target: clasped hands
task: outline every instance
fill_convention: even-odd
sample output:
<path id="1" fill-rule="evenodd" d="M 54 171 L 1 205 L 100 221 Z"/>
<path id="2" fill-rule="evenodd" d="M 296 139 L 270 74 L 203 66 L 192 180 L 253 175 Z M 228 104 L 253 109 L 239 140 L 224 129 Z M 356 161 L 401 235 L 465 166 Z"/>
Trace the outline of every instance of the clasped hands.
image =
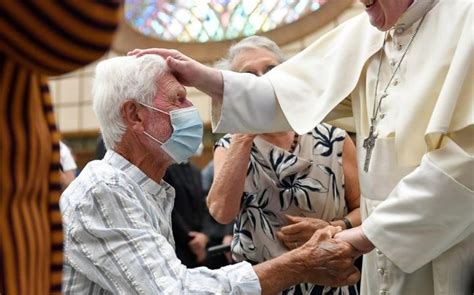
<path id="1" fill-rule="evenodd" d="M 362 254 L 362 252 L 353 247 L 351 244 L 337 237 L 337 234 L 341 232 L 342 228 L 332 226 L 326 221 L 314 218 L 299 217 L 286 215 L 290 224 L 281 228 L 277 235 L 278 237 L 289 250 L 296 252 L 303 257 L 304 269 L 308 270 L 304 281 L 321 285 L 332 286 L 350 285 L 357 282 L 360 277 L 360 272 L 354 265 L 354 260 Z"/>
<path id="2" fill-rule="evenodd" d="M 331 225 L 329 222 L 316 218 L 301 217 L 297 216 L 285 215 L 289 223 L 288 225 L 284 226 L 277 232 L 277 236 L 282 243 L 290 250 L 297 248 L 307 242 L 313 235 L 316 231 L 324 228 Z"/>

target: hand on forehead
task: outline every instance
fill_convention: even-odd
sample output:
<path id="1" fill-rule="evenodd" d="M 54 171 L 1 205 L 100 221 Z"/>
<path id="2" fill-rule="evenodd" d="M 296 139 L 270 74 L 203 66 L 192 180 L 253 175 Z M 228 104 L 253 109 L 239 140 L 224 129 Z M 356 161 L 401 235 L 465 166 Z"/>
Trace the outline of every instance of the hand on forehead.
<path id="1" fill-rule="evenodd" d="M 175 109 L 189 107 L 193 105 L 187 98 L 187 93 L 185 88 L 176 78 L 171 72 L 167 71 L 161 76 L 157 80 L 157 91 L 153 101 L 153 105 L 165 111 L 171 111 Z"/>

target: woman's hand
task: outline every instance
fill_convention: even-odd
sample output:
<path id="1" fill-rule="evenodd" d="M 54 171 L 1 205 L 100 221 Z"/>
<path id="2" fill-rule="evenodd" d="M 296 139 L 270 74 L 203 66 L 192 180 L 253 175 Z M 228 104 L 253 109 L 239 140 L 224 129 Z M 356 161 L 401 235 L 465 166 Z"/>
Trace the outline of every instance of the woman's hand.
<path id="1" fill-rule="evenodd" d="M 316 218 L 302 217 L 287 215 L 286 216 L 289 222 L 289 225 L 283 227 L 277 232 L 277 236 L 289 250 L 291 250 L 299 247 L 308 241 L 313 235 L 317 230 L 330 226 L 329 222 Z"/>

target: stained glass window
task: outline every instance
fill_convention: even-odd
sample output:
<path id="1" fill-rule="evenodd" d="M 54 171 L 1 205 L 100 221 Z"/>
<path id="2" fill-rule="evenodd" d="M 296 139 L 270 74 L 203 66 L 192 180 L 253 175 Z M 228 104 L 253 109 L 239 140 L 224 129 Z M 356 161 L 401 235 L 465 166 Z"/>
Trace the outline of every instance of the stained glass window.
<path id="1" fill-rule="evenodd" d="M 138 31 L 145 35 L 168 41 L 191 42 L 203 42 L 229 40 L 271 30 L 283 25 L 291 23 L 308 14 L 319 9 L 327 0 L 173 0 L 126 0 L 125 9 L 125 19 Z"/>

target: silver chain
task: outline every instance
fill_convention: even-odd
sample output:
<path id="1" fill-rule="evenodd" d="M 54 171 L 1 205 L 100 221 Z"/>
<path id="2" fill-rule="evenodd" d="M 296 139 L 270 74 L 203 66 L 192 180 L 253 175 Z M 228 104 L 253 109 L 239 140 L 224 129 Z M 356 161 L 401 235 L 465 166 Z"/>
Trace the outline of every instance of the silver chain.
<path id="1" fill-rule="evenodd" d="M 424 14 L 422 18 L 410 40 L 407 46 L 389 80 L 383 92 L 383 94 L 380 98 L 377 104 L 378 86 L 379 82 L 382 63 L 382 59 L 385 48 L 387 37 L 388 31 L 385 35 L 381 53 L 380 54 L 379 63 L 376 82 L 375 88 L 374 99 L 374 103 L 373 112 L 371 120 L 371 125 L 375 125 L 376 118 L 380 109 L 382 100 L 387 96 L 386 92 L 391 83 L 399 69 L 401 64 L 405 57 L 408 51 L 424 20 L 427 13 Z"/>

